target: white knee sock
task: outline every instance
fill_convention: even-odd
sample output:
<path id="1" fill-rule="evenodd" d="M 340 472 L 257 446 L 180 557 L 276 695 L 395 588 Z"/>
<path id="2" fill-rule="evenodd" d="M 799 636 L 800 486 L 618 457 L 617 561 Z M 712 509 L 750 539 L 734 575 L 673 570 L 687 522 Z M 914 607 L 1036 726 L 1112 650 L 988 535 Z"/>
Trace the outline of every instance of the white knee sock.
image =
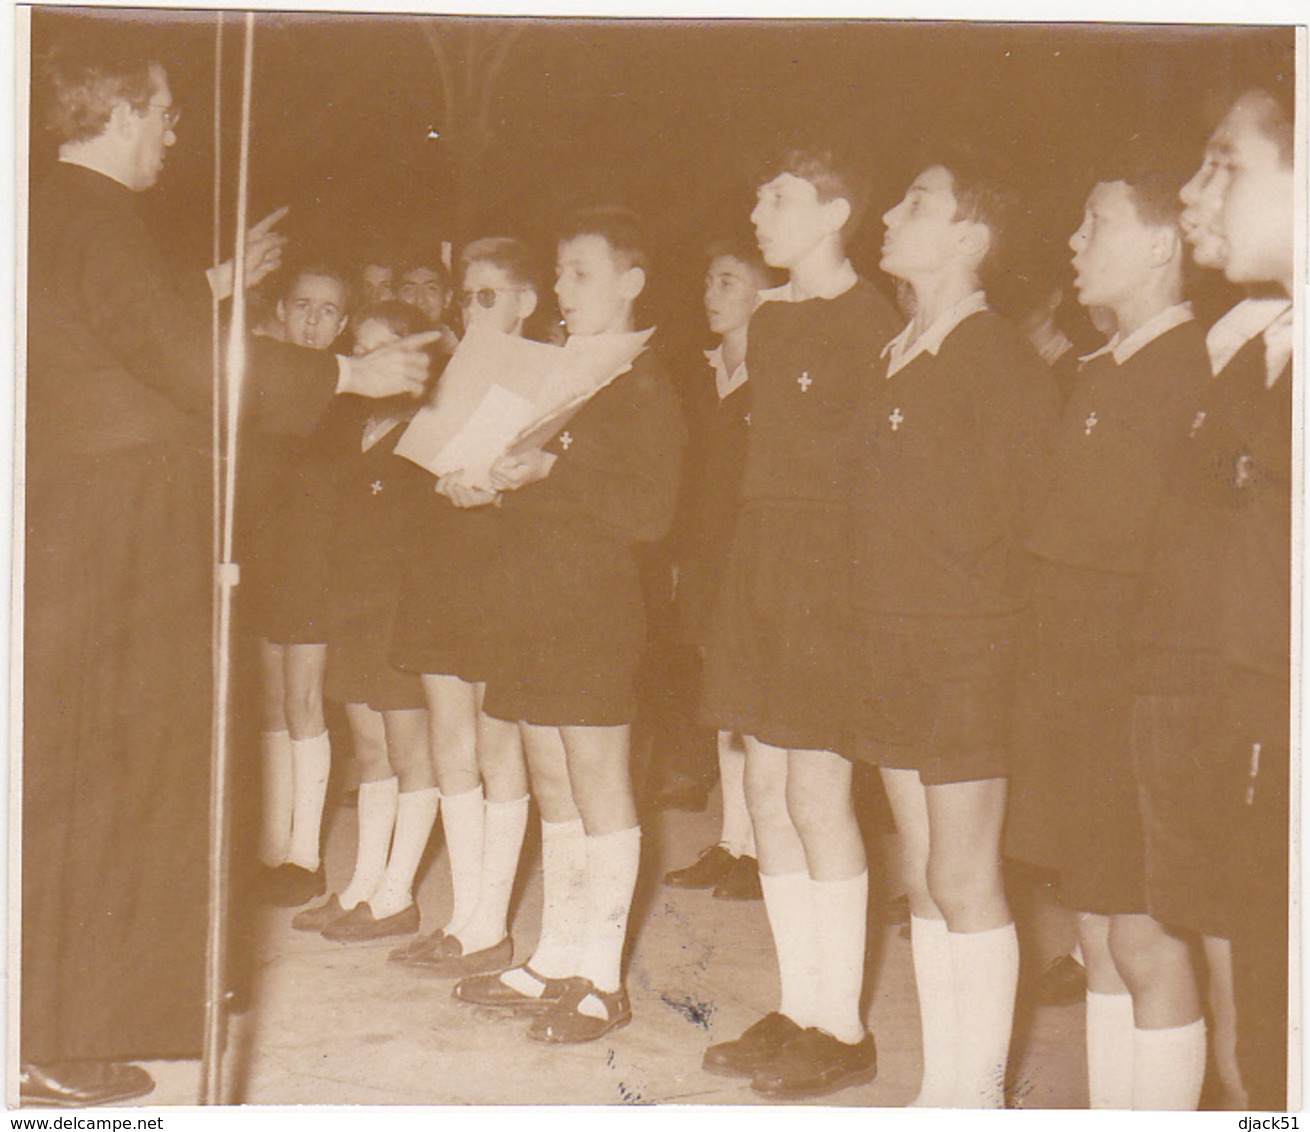
<path id="1" fill-rule="evenodd" d="M 1203 1018 L 1181 1027 L 1162 1029 L 1135 1029 L 1133 1036 L 1133 1083 L 1132 1108 L 1136 1110 L 1157 1110 L 1190 1111 L 1198 1107 L 1206 1066 L 1206 1026 Z"/>
<path id="2" fill-rule="evenodd" d="M 954 1098 L 956 1043 L 956 1013 L 951 943 L 945 920 L 912 916 L 910 921 L 912 956 L 921 1023 L 923 1070 L 920 1092 L 910 1106 L 939 1108 L 950 1107 Z"/>
<path id="3" fill-rule="evenodd" d="M 1004 1104 L 1004 1087 L 1019 966 L 1018 940 L 1013 922 L 1000 928 L 974 933 L 949 933 L 956 1012 L 956 1078 L 952 1108 L 1001 1108 Z"/>
<path id="4" fill-rule="evenodd" d="M 734 856 L 756 856 L 753 828 L 747 807 L 744 788 L 745 752 L 733 746 L 731 733 L 720 732 L 718 738 L 718 753 L 723 813 L 721 844 Z"/>
<path id="5" fill-rule="evenodd" d="M 486 949 L 500 942 L 507 934 L 508 910 L 528 818 L 528 799 L 527 795 L 512 802 L 485 802 L 480 895 L 474 912 L 459 930 L 458 935 L 465 954 Z"/>
<path id="6" fill-rule="evenodd" d="M 760 876 L 766 910 L 777 954 L 781 987 L 780 1012 L 805 1029 L 814 1025 L 817 1006 L 818 980 L 818 943 L 811 881 L 808 872 L 772 875 L 761 872 Z"/>
<path id="7" fill-rule="evenodd" d="M 348 910 L 372 897 L 382 882 L 386 869 L 393 830 L 396 824 L 398 809 L 398 778 L 394 777 L 360 784 L 358 791 L 358 834 L 355 866 L 350 882 L 338 896 L 342 908 Z"/>
<path id="8" fill-rule="evenodd" d="M 457 935 L 476 907 L 481 886 L 485 807 L 483 791 L 480 785 L 474 789 L 455 795 L 443 795 L 442 817 L 447 852 L 449 857 L 453 892 L 453 909 L 445 930 L 447 935 Z"/>
<path id="9" fill-rule="evenodd" d="M 369 899 L 369 907 L 378 920 L 399 913 L 413 903 L 412 890 L 416 873 L 433 828 L 441 801 L 441 795 L 436 786 L 402 793 L 398 795 L 396 818 L 390 853 L 382 880 Z"/>
<path id="10" fill-rule="evenodd" d="M 814 1024 L 845 1043 L 854 1044 L 863 1038 L 865 1031 L 860 1010 L 865 958 L 868 905 L 868 870 L 854 877 L 835 881 L 810 880 L 818 949 L 819 973 Z"/>
<path id="11" fill-rule="evenodd" d="M 609 993 L 618 990 L 622 983 L 621 968 L 629 914 L 640 862 L 641 830 L 638 825 L 628 829 L 586 838 L 587 881 L 587 930 L 578 973 L 593 982 L 598 990 Z"/>
<path id="12" fill-rule="evenodd" d="M 544 978 L 560 979 L 578 975 L 586 929 L 587 907 L 587 840 L 580 818 L 565 822 L 542 821 L 542 867 L 543 901 L 541 931 L 535 951 L 527 965 Z M 542 988 L 516 969 L 503 977 L 506 983 L 525 994 L 537 996 Z"/>
<path id="13" fill-rule="evenodd" d="M 294 786 L 291 743 L 289 734 L 286 730 L 262 732 L 261 741 L 262 801 L 259 852 L 260 862 L 269 867 L 277 867 L 287 861 L 291 837 Z"/>
<path id="14" fill-rule="evenodd" d="M 325 730 L 321 735 L 307 740 L 290 739 L 293 774 L 293 811 L 290 843 L 287 858 L 289 862 L 315 872 L 321 864 L 320 847 L 322 818 L 330 770 L 331 754 L 329 734 Z"/>
<path id="15" fill-rule="evenodd" d="M 1091 1109 L 1127 1110 L 1132 1108 L 1133 1083 L 1134 1022 L 1132 997 L 1129 993 L 1108 994 L 1087 990 L 1086 995 L 1086 1043 L 1089 1103 Z"/>

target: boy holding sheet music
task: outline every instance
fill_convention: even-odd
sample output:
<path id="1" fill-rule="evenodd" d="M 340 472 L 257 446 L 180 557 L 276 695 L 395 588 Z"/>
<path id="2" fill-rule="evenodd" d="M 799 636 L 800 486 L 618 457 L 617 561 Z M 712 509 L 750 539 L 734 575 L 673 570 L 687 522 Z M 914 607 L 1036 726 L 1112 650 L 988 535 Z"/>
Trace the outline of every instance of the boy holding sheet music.
<path id="1" fill-rule="evenodd" d="M 494 498 L 494 493 L 469 485 L 465 471 L 447 472 L 437 480 L 435 497 L 423 501 L 413 523 L 428 534 L 424 544 L 439 548 L 438 554 L 412 555 L 391 657 L 400 667 L 421 676 L 431 724 L 431 750 L 442 804 L 444 833 L 451 866 L 454 907 L 445 926 L 391 952 L 390 960 L 430 974 L 453 977 L 509 965 L 513 946 L 507 930 L 509 902 L 527 822 L 528 785 L 517 724 L 486 716 L 481 710 L 494 623 L 483 616 L 480 589 L 486 565 L 494 557 L 504 529 L 500 508 L 480 506 Z M 458 295 L 467 339 L 485 335 L 518 339 L 538 300 L 530 249 L 514 238 L 484 238 L 469 244 L 462 254 L 462 287 Z M 452 367 L 445 380 L 457 384 L 461 370 Z"/>
<path id="2" fill-rule="evenodd" d="M 601 207 L 573 214 L 558 244 L 556 291 L 570 341 L 560 352 L 594 361 L 616 343 L 624 347 L 609 373 L 571 383 L 561 374 L 551 399 L 566 407 L 527 435 L 537 446 L 518 445 L 491 466 L 491 481 L 501 496 L 506 531 L 499 553 L 486 571 L 485 614 L 505 637 L 487 677 L 485 711 L 495 718 L 519 723 L 543 824 L 543 924 L 537 948 L 527 964 L 463 979 L 454 992 L 463 1001 L 534 1015 L 529 1037 L 550 1043 L 590 1041 L 631 1020 L 631 1010 L 620 972 L 628 916 L 637 875 L 641 839 L 629 773 L 630 728 L 635 708 L 633 686 L 644 639 L 644 612 L 634 547 L 663 536 L 673 518 L 685 433 L 677 398 L 664 367 L 645 349 L 624 361 L 649 336 L 635 335 L 636 306 L 646 284 L 649 258 L 637 218 L 623 209 Z"/>

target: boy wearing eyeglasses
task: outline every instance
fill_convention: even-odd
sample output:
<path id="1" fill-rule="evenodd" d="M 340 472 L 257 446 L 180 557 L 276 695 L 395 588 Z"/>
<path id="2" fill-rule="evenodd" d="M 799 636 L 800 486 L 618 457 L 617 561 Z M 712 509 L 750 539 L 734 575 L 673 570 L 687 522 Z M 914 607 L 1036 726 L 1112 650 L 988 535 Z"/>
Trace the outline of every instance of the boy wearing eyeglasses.
<path id="1" fill-rule="evenodd" d="M 412 554 L 392 651 L 393 663 L 421 676 L 431 727 L 430 744 L 452 877 L 454 907 L 444 926 L 391 952 L 391 960 L 433 975 L 453 978 L 510 965 L 513 944 L 508 932 L 508 909 L 528 815 L 528 784 L 517 723 L 489 717 L 481 711 L 494 624 L 483 615 L 482 578 L 505 532 L 500 508 L 485 506 L 495 496 L 465 486 L 456 472 L 437 481 L 436 496 L 422 500 L 412 522 L 423 547 L 434 552 Z M 539 300 L 531 250 L 518 239 L 495 237 L 473 241 L 461 256 L 462 282 L 458 295 L 464 326 L 520 337 Z M 438 810 L 434 793 L 427 831 Z"/>

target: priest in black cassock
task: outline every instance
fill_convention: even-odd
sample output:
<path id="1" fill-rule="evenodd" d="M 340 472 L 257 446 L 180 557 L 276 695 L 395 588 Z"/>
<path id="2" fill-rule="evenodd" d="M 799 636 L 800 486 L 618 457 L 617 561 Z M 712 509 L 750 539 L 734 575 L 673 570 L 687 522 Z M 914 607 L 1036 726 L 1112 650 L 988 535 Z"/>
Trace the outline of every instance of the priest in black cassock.
<path id="1" fill-rule="evenodd" d="M 234 286 L 230 262 L 177 283 L 138 212 L 137 196 L 157 182 L 178 119 L 164 68 L 101 26 L 89 43 L 51 54 L 49 125 L 59 142 L 59 165 L 31 194 L 28 294 L 22 808 L 21 1100 L 30 1104 L 83 1105 L 145 1095 L 154 1084 L 135 1059 L 196 1057 L 202 1047 L 212 666 L 211 297 L 227 298 Z M 428 361 L 412 341 L 351 362 L 281 344 L 261 343 L 244 427 L 286 432 L 307 431 L 338 391 L 383 396 L 420 390 Z M 265 222 L 247 234 L 248 286 L 278 266 L 282 241 Z"/>

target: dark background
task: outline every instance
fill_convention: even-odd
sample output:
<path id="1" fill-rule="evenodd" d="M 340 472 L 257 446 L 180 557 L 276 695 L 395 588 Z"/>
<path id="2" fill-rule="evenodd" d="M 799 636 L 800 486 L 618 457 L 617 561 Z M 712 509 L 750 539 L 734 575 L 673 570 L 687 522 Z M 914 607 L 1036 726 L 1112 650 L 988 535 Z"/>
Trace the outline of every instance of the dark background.
<path id="1" fill-rule="evenodd" d="M 900 198 L 923 143 L 945 134 L 962 136 L 1007 162 L 1056 258 L 1077 224 L 1096 160 L 1135 135 L 1146 135 L 1195 163 L 1214 114 L 1214 105 L 1233 87 L 1294 72 L 1292 29 L 895 22 L 518 20 L 261 12 L 256 21 L 252 112 L 251 220 L 283 202 L 294 208 L 284 228 L 302 250 L 349 258 L 377 242 L 400 247 L 420 238 L 450 239 L 514 232 L 530 239 L 549 257 L 551 226 L 561 209 L 575 203 L 626 202 L 646 215 L 657 239 L 656 310 L 690 339 L 698 336 L 703 249 L 712 238 L 731 231 L 746 231 L 759 159 L 787 137 L 816 132 L 856 149 L 867 164 L 874 195 L 868 221 L 852 245 L 856 267 L 884 284 L 877 271 L 881 212 Z M 158 187 L 143 200 L 180 256 L 198 264 L 208 261 L 213 215 L 215 18 L 212 12 L 34 9 L 31 34 L 35 57 L 59 34 L 96 34 L 105 20 L 132 21 L 156 41 L 182 111 L 177 139 Z M 224 225 L 231 230 L 241 86 L 242 17 L 230 12 L 225 18 L 222 106 Z M 440 69 L 423 23 L 449 47 L 459 72 L 474 74 L 475 97 L 444 106 Z M 463 71 L 470 49 L 484 50 L 515 31 L 494 84 L 484 66 Z M 54 157 L 40 126 L 40 84 L 33 90 L 33 183 Z M 482 145 L 481 158 L 462 175 L 460 146 Z"/>

